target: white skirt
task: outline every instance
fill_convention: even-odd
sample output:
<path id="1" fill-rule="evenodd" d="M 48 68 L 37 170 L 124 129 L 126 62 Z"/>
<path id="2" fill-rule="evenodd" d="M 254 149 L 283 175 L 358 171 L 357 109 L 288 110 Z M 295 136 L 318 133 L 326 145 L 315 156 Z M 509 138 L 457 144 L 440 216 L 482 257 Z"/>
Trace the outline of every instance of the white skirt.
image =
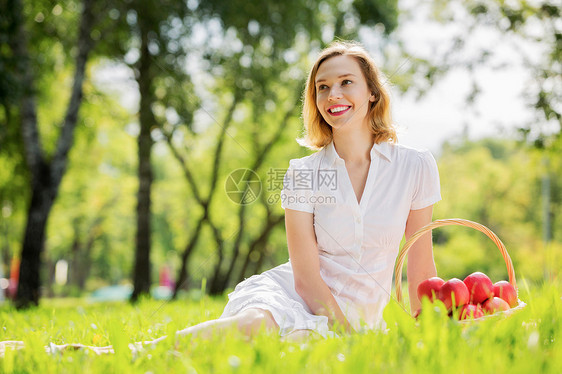
<path id="1" fill-rule="evenodd" d="M 229 300 L 220 318 L 229 317 L 251 308 L 258 308 L 270 311 L 280 329 L 279 333 L 281 337 L 297 330 L 312 330 L 325 337 L 335 335 L 329 330 L 327 317 L 314 315 L 301 297 L 295 291 L 293 274 L 291 264 L 287 262 L 261 274 L 252 276 L 239 283 L 228 296 Z"/>

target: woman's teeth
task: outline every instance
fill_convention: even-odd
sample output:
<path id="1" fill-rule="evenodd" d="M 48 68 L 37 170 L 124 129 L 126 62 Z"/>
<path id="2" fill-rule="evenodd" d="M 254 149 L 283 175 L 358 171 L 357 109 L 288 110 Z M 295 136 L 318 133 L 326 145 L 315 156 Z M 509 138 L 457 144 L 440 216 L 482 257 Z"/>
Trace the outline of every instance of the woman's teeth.
<path id="1" fill-rule="evenodd" d="M 332 113 L 336 113 L 341 112 L 349 108 L 348 106 L 342 106 L 334 108 L 333 108 L 329 110 Z"/>

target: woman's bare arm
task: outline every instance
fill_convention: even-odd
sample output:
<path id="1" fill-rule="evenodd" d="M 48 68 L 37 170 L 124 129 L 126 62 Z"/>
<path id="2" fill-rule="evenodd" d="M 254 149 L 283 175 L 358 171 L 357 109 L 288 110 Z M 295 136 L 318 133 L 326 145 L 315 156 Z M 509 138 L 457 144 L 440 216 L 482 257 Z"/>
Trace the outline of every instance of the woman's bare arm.
<path id="1" fill-rule="evenodd" d="M 291 264 L 293 269 L 296 291 L 303 299 L 315 315 L 324 315 L 328 317 L 330 327 L 337 322 L 348 331 L 353 331 L 345 316 L 341 310 L 329 288 L 320 275 L 320 267 L 317 243 L 313 223 L 313 214 L 289 209 L 285 209 L 285 220 L 288 246 Z"/>
<path id="2" fill-rule="evenodd" d="M 431 233 L 427 233 L 417 240 L 410 249 L 408 254 L 407 275 L 409 290 L 411 311 L 413 313 L 421 307 L 421 303 L 417 296 L 417 288 L 420 282 L 428 278 L 436 276 L 436 269 L 433 256 L 432 241 Z M 405 234 L 407 240 L 419 229 L 432 221 L 433 205 L 425 208 L 417 210 L 411 210 L 407 220 Z"/>

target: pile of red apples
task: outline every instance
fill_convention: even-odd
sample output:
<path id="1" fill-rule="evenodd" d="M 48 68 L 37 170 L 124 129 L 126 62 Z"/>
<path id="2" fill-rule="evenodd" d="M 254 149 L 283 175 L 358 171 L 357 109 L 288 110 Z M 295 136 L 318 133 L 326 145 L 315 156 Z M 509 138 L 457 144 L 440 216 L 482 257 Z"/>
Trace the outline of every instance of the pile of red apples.
<path id="1" fill-rule="evenodd" d="M 463 282 L 456 277 L 446 281 L 438 277 L 434 277 L 424 280 L 418 285 L 417 292 L 418 298 L 421 300 L 426 297 L 432 302 L 441 301 L 445 306 L 451 315 L 455 315 L 459 320 L 474 319 L 493 314 L 497 312 L 505 311 L 518 305 L 518 299 L 517 292 L 513 286 L 508 282 L 504 280 L 493 283 L 487 275 L 481 272 L 474 272 L 466 277 Z M 420 314 L 421 310 L 418 310 L 415 314 L 416 317 Z M 458 313 L 453 313 L 453 311 L 458 311 Z"/>

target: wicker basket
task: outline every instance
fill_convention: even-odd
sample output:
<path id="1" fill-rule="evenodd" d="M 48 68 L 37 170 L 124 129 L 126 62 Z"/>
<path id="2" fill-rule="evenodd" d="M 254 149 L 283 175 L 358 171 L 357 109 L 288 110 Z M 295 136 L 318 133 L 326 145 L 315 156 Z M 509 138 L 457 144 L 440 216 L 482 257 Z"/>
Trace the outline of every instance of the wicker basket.
<path id="1" fill-rule="evenodd" d="M 402 292 L 401 276 L 405 259 L 410 249 L 419 238 L 428 232 L 436 228 L 444 226 L 455 225 L 466 226 L 480 231 L 487 235 L 497 246 L 502 255 L 506 265 L 509 278 L 509 283 L 517 290 L 515 274 L 512 262 L 505 246 L 495 233 L 483 225 L 469 220 L 454 218 L 456 219 L 445 219 L 433 221 L 420 229 L 410 237 L 401 249 L 398 254 L 394 272 L 395 276 L 395 280 L 396 298 L 399 303 L 403 305 Z M 519 300 L 519 305 L 503 313 L 509 312 L 524 307 L 526 304 Z"/>

